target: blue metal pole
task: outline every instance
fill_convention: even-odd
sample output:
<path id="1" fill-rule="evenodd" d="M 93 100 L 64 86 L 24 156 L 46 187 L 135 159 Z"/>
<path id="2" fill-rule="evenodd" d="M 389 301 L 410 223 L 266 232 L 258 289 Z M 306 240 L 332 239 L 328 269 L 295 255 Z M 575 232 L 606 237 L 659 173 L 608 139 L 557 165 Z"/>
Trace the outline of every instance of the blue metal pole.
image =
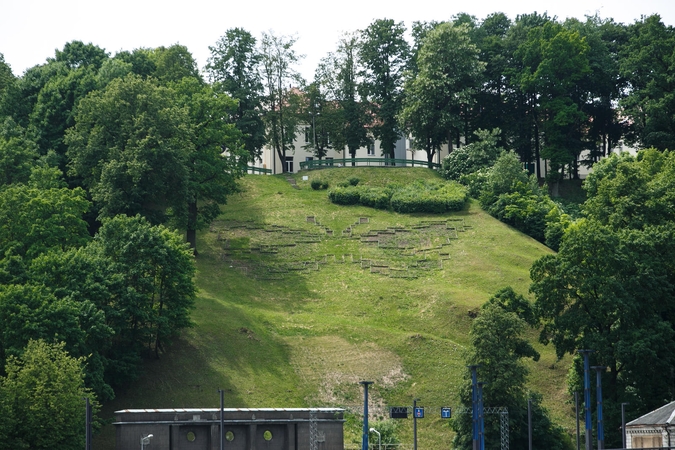
<path id="1" fill-rule="evenodd" d="M 584 400 L 585 422 L 585 438 L 586 450 L 592 450 L 591 437 L 592 439 L 592 425 L 590 405 L 591 401 L 590 386 L 590 371 L 589 354 L 594 350 L 577 350 L 582 355 L 584 360 Z"/>
<path id="2" fill-rule="evenodd" d="M 359 382 L 364 386 L 364 412 L 363 427 L 362 446 L 362 450 L 368 450 L 368 435 L 369 431 L 368 422 L 368 389 L 369 385 L 374 383 L 371 381 L 363 381 Z"/>
<path id="3" fill-rule="evenodd" d="M 468 367 L 471 369 L 472 381 L 472 430 L 473 450 L 479 450 L 478 419 L 478 409 L 477 374 L 478 365 L 472 365 Z"/>
<path id="4" fill-rule="evenodd" d="M 602 379 L 601 374 L 606 370 L 606 366 L 593 366 L 592 368 L 596 370 L 596 376 L 597 390 L 596 394 L 597 408 L 597 432 L 598 450 L 604 450 L 604 428 L 603 411 L 602 388 Z"/>
<path id="5" fill-rule="evenodd" d="M 479 444 L 479 450 L 485 450 L 484 433 L 484 413 L 483 394 L 483 390 L 484 382 L 478 382 L 478 412 Z"/>

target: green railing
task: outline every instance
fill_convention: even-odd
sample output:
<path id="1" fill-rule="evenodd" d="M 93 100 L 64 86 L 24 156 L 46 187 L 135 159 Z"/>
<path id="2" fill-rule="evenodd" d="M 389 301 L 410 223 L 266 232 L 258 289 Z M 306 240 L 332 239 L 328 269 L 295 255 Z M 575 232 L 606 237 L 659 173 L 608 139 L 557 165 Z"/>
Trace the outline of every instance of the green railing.
<path id="1" fill-rule="evenodd" d="M 255 167 L 253 166 L 247 166 L 247 173 L 256 174 L 256 173 L 261 174 L 272 174 L 272 170 L 271 169 Z"/>
<path id="2" fill-rule="evenodd" d="M 441 165 L 437 163 L 429 163 L 425 161 L 417 160 L 398 159 L 388 158 L 348 158 L 344 159 L 328 159 L 304 161 L 300 162 L 300 170 L 310 170 L 331 167 L 361 167 L 365 166 L 380 167 L 422 167 L 436 169 L 440 169 Z"/>

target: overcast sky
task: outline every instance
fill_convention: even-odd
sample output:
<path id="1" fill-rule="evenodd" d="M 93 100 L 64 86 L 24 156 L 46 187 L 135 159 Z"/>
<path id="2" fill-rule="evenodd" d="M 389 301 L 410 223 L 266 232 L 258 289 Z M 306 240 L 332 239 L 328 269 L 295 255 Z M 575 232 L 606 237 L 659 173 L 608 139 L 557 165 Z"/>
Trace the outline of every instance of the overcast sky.
<path id="1" fill-rule="evenodd" d="M 616 22 L 631 23 L 643 15 L 659 14 L 667 25 L 675 25 L 675 0 L 564 0 L 553 2 L 529 0 L 481 0 L 465 1 L 403 0 L 399 1 L 365 0 L 314 1 L 304 0 L 236 0 L 214 1 L 196 0 L 181 2 L 170 0 L 118 0 L 114 2 L 89 0 L 3 0 L 0 10 L 0 51 L 16 75 L 21 75 L 27 68 L 43 63 L 67 42 L 77 40 L 98 45 L 113 55 L 120 50 L 131 50 L 142 47 L 151 48 L 179 43 L 186 46 L 203 69 L 209 54 L 209 49 L 228 28 L 239 27 L 246 29 L 258 39 L 262 32 L 271 30 L 277 35 L 297 35 L 296 51 L 305 57 L 299 70 L 305 78 L 312 78 L 318 61 L 334 48 L 342 33 L 365 28 L 375 19 L 386 18 L 404 22 L 409 28 L 413 21 L 447 20 L 457 13 L 466 12 L 482 19 L 491 13 L 503 12 L 512 20 L 518 15 L 536 11 L 563 19 L 569 17 L 583 18 L 597 13 L 602 18 L 613 18 Z"/>

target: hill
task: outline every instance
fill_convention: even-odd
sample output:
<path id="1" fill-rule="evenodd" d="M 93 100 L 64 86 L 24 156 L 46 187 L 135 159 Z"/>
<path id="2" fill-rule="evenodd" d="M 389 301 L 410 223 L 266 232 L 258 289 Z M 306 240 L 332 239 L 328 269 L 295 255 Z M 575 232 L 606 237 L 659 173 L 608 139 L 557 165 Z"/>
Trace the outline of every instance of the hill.
<path id="1" fill-rule="evenodd" d="M 541 244 L 490 217 L 472 200 L 464 211 L 440 215 L 405 215 L 358 206 L 335 206 L 327 200 L 326 191 L 312 191 L 310 181 L 318 176 L 333 186 L 349 177 L 358 177 L 361 184 L 374 185 L 437 178 L 436 173 L 426 169 L 337 168 L 288 176 L 249 176 L 242 180 L 242 192 L 232 197 L 220 218 L 199 236 L 197 266 L 198 301 L 192 316 L 195 325 L 160 359 L 147 362 L 145 376 L 103 409 L 104 417 L 119 408 L 218 407 L 218 388 L 224 389 L 226 407 L 276 407 L 343 406 L 356 413 L 363 405 L 358 380 L 372 380 L 371 411 L 376 418 L 386 418 L 388 405 L 411 405 L 414 397 L 431 410 L 418 427 L 419 448 L 450 448 L 451 433 L 437 410 L 442 406 L 458 406 L 457 394 L 465 369 L 462 354 L 468 343 L 469 325 L 478 308 L 498 289 L 510 285 L 518 292 L 527 295 L 531 262 L 551 251 Z M 544 401 L 555 419 L 572 428 L 565 386 L 568 361 L 556 362 L 552 349 L 536 345 L 543 358 L 530 364 L 532 388 L 544 394 Z M 361 433 L 358 415 L 346 424 L 346 447 L 358 448 Z M 107 427 L 95 443 L 98 449 L 114 449 L 112 425 Z M 401 421 L 399 435 L 404 443 L 412 441 L 411 421 Z"/>

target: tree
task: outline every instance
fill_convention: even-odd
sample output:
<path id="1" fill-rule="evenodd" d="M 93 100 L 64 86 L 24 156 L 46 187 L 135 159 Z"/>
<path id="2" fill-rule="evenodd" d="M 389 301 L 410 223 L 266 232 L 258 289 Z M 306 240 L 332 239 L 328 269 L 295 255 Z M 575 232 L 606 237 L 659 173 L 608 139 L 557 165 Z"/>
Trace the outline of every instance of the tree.
<path id="1" fill-rule="evenodd" d="M 558 181 L 562 178 L 566 166 L 578 160 L 578 156 L 584 148 L 583 138 L 583 129 L 587 119 L 581 106 L 585 99 L 584 93 L 578 87 L 579 83 L 590 70 L 588 58 L 588 45 L 578 32 L 564 29 L 558 23 L 548 22 L 542 26 L 532 30 L 528 35 L 528 39 L 518 50 L 517 54 L 523 61 L 525 68 L 522 73 L 521 83 L 524 91 L 536 92 L 541 114 L 544 137 L 544 145 L 541 152 L 542 157 L 549 160 L 550 168 L 548 176 L 553 183 L 553 196 L 557 196 Z"/>
<path id="2" fill-rule="evenodd" d="M 418 72 L 406 80 L 405 91 L 400 119 L 403 129 L 412 135 L 413 146 L 425 150 L 430 167 L 436 154 L 444 143 L 448 142 L 451 129 L 459 129 L 461 121 L 460 112 L 463 106 L 472 103 L 474 94 L 480 83 L 480 76 L 485 65 L 478 60 L 478 49 L 470 40 L 467 26 L 443 23 L 428 31 L 418 54 L 416 63 Z"/>
<path id="3" fill-rule="evenodd" d="M 106 309 L 109 313 L 109 326 L 114 329 L 113 348 L 119 352 L 130 352 L 140 355 L 144 347 L 158 357 L 164 346 L 191 324 L 189 313 L 194 306 L 195 288 L 193 277 L 195 270 L 192 252 L 180 236 L 161 225 L 153 226 L 141 216 L 130 217 L 119 215 L 104 222 L 89 250 L 96 256 L 108 261 L 106 268 L 110 295 Z"/>
<path id="4" fill-rule="evenodd" d="M 410 50 L 404 35 L 406 30 L 403 22 L 397 23 L 390 19 L 378 19 L 369 25 L 362 33 L 359 51 L 359 57 L 364 69 L 364 90 L 370 103 L 374 122 L 372 126 L 372 132 L 375 138 L 380 140 L 382 154 L 390 158 L 395 158 L 394 150 L 396 143 L 401 137 L 398 120 L 398 115 L 401 109 L 404 79 L 403 75 L 408 63 Z"/>
<path id="5" fill-rule="evenodd" d="M 328 109 L 333 126 L 330 127 L 333 146 L 337 151 L 344 151 L 345 147 L 350 154 L 351 158 L 355 158 L 357 149 L 370 144 L 371 140 L 368 135 L 368 128 L 371 122 L 367 114 L 367 106 L 364 98 L 359 95 L 363 85 L 359 79 L 359 72 L 357 56 L 358 46 L 358 39 L 356 35 L 345 35 L 339 42 L 336 52 L 330 54 L 322 60 L 316 74 L 316 80 L 320 89 L 325 89 Z"/>
<path id="6" fill-rule="evenodd" d="M 76 40 L 65 44 L 63 50 L 56 50 L 54 60 L 58 62 L 63 62 L 71 69 L 76 69 L 85 66 L 93 66 L 97 71 L 109 57 L 108 53 L 103 49 L 91 43 L 85 44 L 81 41 Z"/>
<path id="7" fill-rule="evenodd" d="M 621 102 L 626 112 L 632 118 L 631 124 L 632 132 L 629 136 L 630 141 L 638 143 L 644 147 L 655 147 L 662 150 L 675 148 L 675 57 L 672 50 L 675 45 L 675 27 L 665 26 L 658 15 L 653 15 L 640 20 L 628 28 L 629 39 L 621 53 L 622 57 L 620 64 L 622 74 L 629 82 L 628 96 Z"/>
<path id="8" fill-rule="evenodd" d="M 473 134 L 477 137 L 472 143 L 460 148 L 456 149 L 443 159 L 443 174 L 445 178 L 453 180 L 459 180 L 462 175 L 467 175 L 482 169 L 488 169 L 493 165 L 504 149 L 498 146 L 498 140 L 502 130 L 496 129 L 494 130 L 478 130 Z"/>
<path id="9" fill-rule="evenodd" d="M 151 75 L 158 79 L 162 83 L 176 82 L 187 77 L 201 79 L 197 64 L 193 57 L 186 47 L 178 44 L 175 44 L 169 47 L 158 47 L 148 52 L 149 59 L 154 63 L 155 71 Z"/>
<path id="10" fill-rule="evenodd" d="M 179 225 L 187 230 L 187 240 L 196 255 L 196 231 L 208 226 L 220 213 L 220 205 L 226 203 L 229 195 L 238 191 L 237 179 L 245 174 L 249 155 L 242 147 L 241 132 L 235 128 L 231 115 L 236 109 L 236 102 L 225 94 L 221 93 L 193 78 L 183 78 L 180 83 L 173 85 L 178 94 L 178 103 L 189 111 L 193 150 L 187 156 L 187 166 L 188 177 L 186 218 L 174 217 Z"/>
<path id="11" fill-rule="evenodd" d="M 175 215 L 185 214 L 188 180 L 187 157 L 194 149 L 188 112 L 175 104 L 174 91 L 134 75 L 129 75 L 122 79 L 114 79 L 105 89 L 92 92 L 78 104 L 75 126 L 67 131 L 67 138 L 70 175 L 80 178 L 82 183 L 89 190 L 100 218 L 111 217 L 117 214 L 142 214 L 153 223 L 162 223 L 166 218 L 168 208 Z"/>
<path id="12" fill-rule="evenodd" d="M 297 88 L 293 89 L 293 83 L 300 84 L 300 77 L 293 67 L 301 57 L 297 55 L 293 47 L 297 40 L 295 37 L 277 36 L 271 33 L 263 33 L 260 49 L 262 64 L 263 81 L 266 93 L 265 98 L 265 120 L 267 128 L 267 140 L 281 161 L 283 173 L 287 171 L 286 162 L 287 151 L 291 149 L 296 135 L 298 120 L 298 110 L 300 101 Z"/>
<path id="13" fill-rule="evenodd" d="M 606 407 L 605 422 L 608 429 L 620 426 L 620 402 L 630 402 L 637 414 L 649 412 L 675 394 L 671 368 L 675 365 L 675 331 L 673 327 L 675 316 L 675 264 L 675 218 L 672 212 L 672 183 L 675 164 L 672 154 L 652 150 L 639 153 L 637 158 L 625 155 L 606 158 L 597 164 L 587 186 L 588 199 L 583 206 L 585 218 L 567 226 L 557 255 L 548 255 L 535 262 L 531 269 L 531 290 L 536 297 L 535 310 L 543 325 L 539 340 L 554 345 L 558 356 L 575 353 L 577 349 L 593 349 L 592 359 L 594 364 L 608 366 L 608 372 L 603 375 L 603 395 Z M 571 370 L 576 380 L 582 379 L 580 365 L 575 365 Z M 620 441 L 609 435 L 607 445 L 618 445 Z M 649 376 L 654 371 L 665 375 L 658 377 Z M 648 374 L 643 367 L 651 367 Z"/>
<path id="14" fill-rule="evenodd" d="M 7 376 L 0 379 L 0 403 L 8 403 L 13 417 L 2 416 L 0 422 L 8 423 L 7 440 L 0 441 L 0 448 L 5 449 L 27 448 L 39 450 L 47 450 L 55 448 L 67 450 L 82 449 L 85 443 L 85 432 L 84 397 L 89 397 L 95 411 L 99 407 L 92 392 L 84 386 L 83 366 L 86 362 L 85 358 L 73 358 L 64 349 L 64 343 L 49 344 L 41 340 L 30 340 L 20 357 L 10 357 L 5 368 Z"/>
<path id="15" fill-rule="evenodd" d="M 527 312 L 529 303 L 510 289 L 506 287 L 481 307 L 480 313 L 471 326 L 470 337 L 472 346 L 466 357 L 467 365 L 478 365 L 478 381 L 484 382 L 483 392 L 484 406 L 508 408 L 510 445 L 515 448 L 523 448 L 527 446 L 528 439 L 527 418 L 527 394 L 526 387 L 528 371 L 521 359 L 527 358 L 539 360 L 539 354 L 522 336 L 527 328 L 527 323 L 516 312 Z M 548 413 L 541 405 L 541 396 L 534 394 L 534 421 L 537 425 L 534 430 L 533 443 L 539 448 L 565 449 L 562 429 L 553 425 L 548 417 Z M 455 448 L 470 449 L 472 444 L 472 420 L 469 414 L 458 415 L 451 423 L 456 432 L 454 443 Z M 487 449 L 500 449 L 500 421 L 496 415 L 486 415 L 484 419 L 485 425 L 484 439 Z M 460 393 L 461 402 L 466 407 L 471 408 L 471 374 L 467 372 L 464 385 Z"/>
<path id="16" fill-rule="evenodd" d="M 63 187 L 46 187 L 17 184 L 0 190 L 0 222 L 4 224 L 0 229 L 0 255 L 6 256 L 15 255 L 30 259 L 51 249 L 66 249 L 86 244 L 89 238 L 86 222 L 82 219 L 90 204 L 86 199 L 86 194 L 81 188 L 71 189 Z"/>
<path id="17" fill-rule="evenodd" d="M 262 150 L 265 143 L 265 125 L 262 119 L 262 102 L 263 88 L 259 68 L 262 57 L 256 48 L 256 39 L 247 31 L 240 28 L 234 28 L 226 31 L 225 35 L 220 38 L 213 47 L 209 47 L 211 54 L 206 67 L 211 82 L 216 84 L 216 89 L 226 93 L 238 102 L 236 111 L 233 115 L 235 125 L 243 134 L 244 147 L 250 153 L 250 160 L 260 159 Z"/>
<path id="18" fill-rule="evenodd" d="M 0 123 L 0 190 L 4 186 L 12 184 L 28 182 L 32 168 L 35 164 L 38 154 L 36 145 L 25 137 L 24 131 L 15 123 L 11 117 L 7 117 L 3 123 Z"/>

